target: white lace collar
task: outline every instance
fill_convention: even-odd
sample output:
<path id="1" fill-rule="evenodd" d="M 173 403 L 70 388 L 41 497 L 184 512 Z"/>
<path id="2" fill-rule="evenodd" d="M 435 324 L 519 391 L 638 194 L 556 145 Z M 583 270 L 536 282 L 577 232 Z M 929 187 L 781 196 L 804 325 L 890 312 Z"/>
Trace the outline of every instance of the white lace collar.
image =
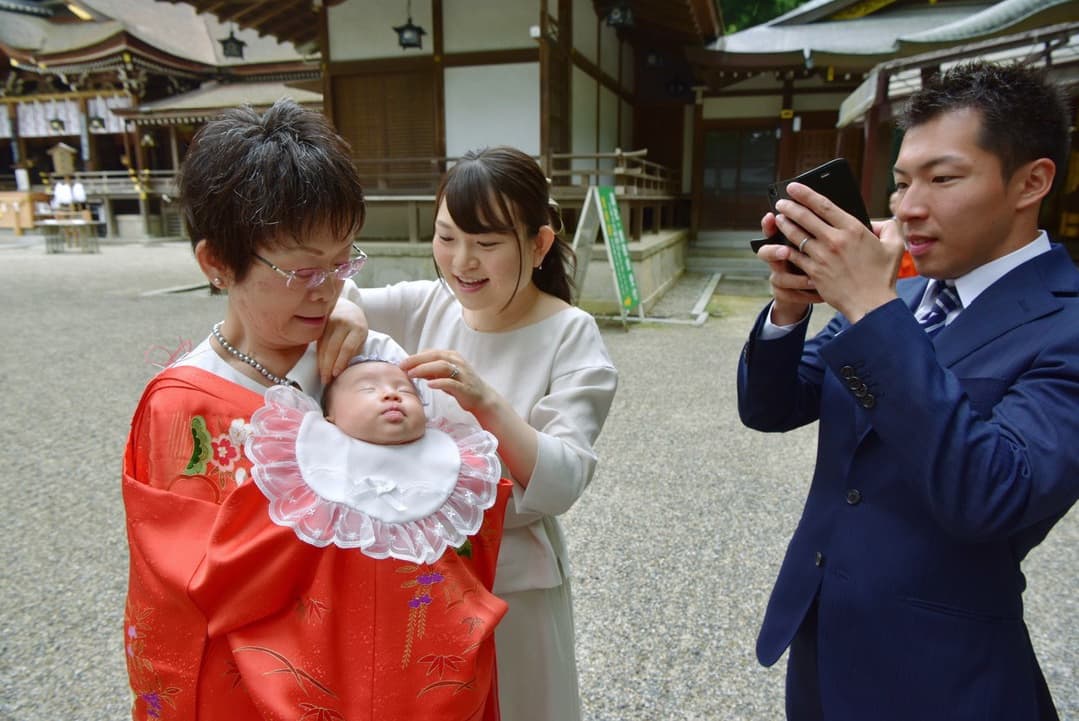
<path id="1" fill-rule="evenodd" d="M 356 548 L 374 559 L 391 557 L 416 563 L 432 563 L 450 547 L 459 546 L 482 525 L 483 512 L 495 503 L 501 470 L 495 438 L 475 425 L 454 424 L 439 418 L 428 422 L 427 432 L 419 441 L 399 446 L 382 446 L 353 439 L 325 420 L 317 403 L 307 395 L 283 385 L 266 390 L 265 405 L 254 413 L 244 450 L 252 463 L 252 478 L 270 502 L 269 513 L 274 523 L 292 528 L 301 540 L 321 548 L 332 543 L 343 548 Z"/>

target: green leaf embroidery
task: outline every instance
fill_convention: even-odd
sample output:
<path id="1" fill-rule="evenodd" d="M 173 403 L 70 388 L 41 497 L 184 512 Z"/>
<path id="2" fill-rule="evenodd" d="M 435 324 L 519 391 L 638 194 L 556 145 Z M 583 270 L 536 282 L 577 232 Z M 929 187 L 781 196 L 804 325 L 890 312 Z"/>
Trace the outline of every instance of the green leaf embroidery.
<path id="1" fill-rule="evenodd" d="M 472 557 L 472 545 L 470 539 L 466 539 L 464 543 L 459 547 L 455 549 L 459 556 L 470 558 Z"/>
<path id="2" fill-rule="evenodd" d="M 212 456 L 211 438 L 204 418 L 200 416 L 194 416 L 191 422 L 191 430 L 193 438 L 193 452 L 184 471 L 184 475 L 200 475 L 205 474 L 208 463 Z"/>

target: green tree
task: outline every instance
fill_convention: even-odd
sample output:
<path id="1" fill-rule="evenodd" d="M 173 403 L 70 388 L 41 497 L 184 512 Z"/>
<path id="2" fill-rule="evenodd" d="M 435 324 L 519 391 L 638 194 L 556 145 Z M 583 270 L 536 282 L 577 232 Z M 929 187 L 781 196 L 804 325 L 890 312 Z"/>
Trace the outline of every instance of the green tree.
<path id="1" fill-rule="evenodd" d="M 804 0 L 721 0 L 721 4 L 726 32 L 728 34 L 760 24 L 779 16 L 803 4 Z"/>

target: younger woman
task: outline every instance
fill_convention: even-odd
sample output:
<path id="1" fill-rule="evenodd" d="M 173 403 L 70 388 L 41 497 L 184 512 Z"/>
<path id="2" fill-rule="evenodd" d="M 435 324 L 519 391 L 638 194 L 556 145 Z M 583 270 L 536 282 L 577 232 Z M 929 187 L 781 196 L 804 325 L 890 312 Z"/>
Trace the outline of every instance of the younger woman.
<path id="1" fill-rule="evenodd" d="M 414 377 L 429 379 L 430 387 L 448 392 L 498 440 L 505 475 L 516 481 L 506 519 L 494 590 L 510 607 L 496 631 L 500 704 L 504 721 L 573 721 L 580 717 L 568 564 L 564 538 L 556 517 L 569 509 L 591 481 L 597 459 L 593 446 L 605 420 L 616 390 L 617 376 L 592 316 L 570 305 L 572 251 L 555 230 L 562 227 L 543 172 L 532 158 L 514 148 L 500 147 L 469 153 L 446 174 L 437 195 L 433 254 L 441 280 L 407 282 L 380 289 L 358 289 L 349 281 L 344 292 L 363 307 L 372 328 L 389 334 L 413 355 L 402 364 Z"/>

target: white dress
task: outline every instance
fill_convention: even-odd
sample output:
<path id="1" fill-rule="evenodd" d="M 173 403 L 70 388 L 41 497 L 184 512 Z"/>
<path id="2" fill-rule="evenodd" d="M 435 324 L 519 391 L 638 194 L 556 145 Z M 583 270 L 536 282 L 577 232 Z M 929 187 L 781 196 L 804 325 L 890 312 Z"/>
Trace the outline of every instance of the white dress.
<path id="1" fill-rule="evenodd" d="M 508 509 L 494 589 L 510 606 L 496 633 L 501 711 L 504 721 L 574 721 L 580 717 L 569 588 L 569 566 L 563 534 L 556 517 L 570 508 L 591 481 L 597 460 L 593 445 L 606 419 L 617 385 L 617 375 L 592 316 L 572 306 L 530 326 L 499 333 L 474 332 L 463 320 L 461 307 L 451 292 L 439 281 L 412 281 L 375 289 L 360 289 L 348 280 L 342 294 L 362 306 L 372 329 L 388 334 L 410 353 L 431 349 L 455 349 L 538 433 L 537 459 L 527 490 L 516 486 Z"/>

